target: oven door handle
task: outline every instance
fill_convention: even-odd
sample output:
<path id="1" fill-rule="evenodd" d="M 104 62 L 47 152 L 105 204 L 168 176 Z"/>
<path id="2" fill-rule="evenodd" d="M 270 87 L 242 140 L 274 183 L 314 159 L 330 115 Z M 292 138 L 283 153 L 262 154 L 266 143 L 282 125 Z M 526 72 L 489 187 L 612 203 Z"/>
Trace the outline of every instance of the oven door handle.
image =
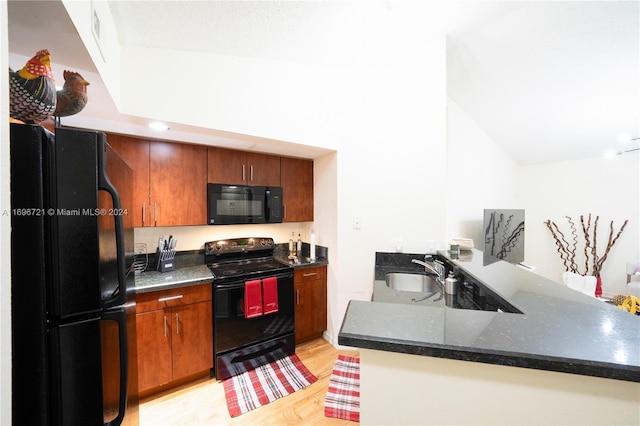
<path id="1" fill-rule="evenodd" d="M 248 278 L 242 281 L 235 281 L 231 283 L 216 283 L 214 280 L 214 289 L 219 290 L 228 290 L 239 289 L 244 287 L 246 281 L 250 281 L 255 280 L 267 278 L 275 276 L 278 280 L 285 279 L 293 279 L 293 273 L 291 272 L 284 273 L 264 276 L 260 278 Z"/>
<path id="2" fill-rule="evenodd" d="M 214 289 L 217 290 L 229 290 L 240 289 L 244 288 L 245 284 L 244 282 L 239 282 L 241 283 L 235 282 L 237 283 L 225 284 L 215 284 L 214 282 Z"/>

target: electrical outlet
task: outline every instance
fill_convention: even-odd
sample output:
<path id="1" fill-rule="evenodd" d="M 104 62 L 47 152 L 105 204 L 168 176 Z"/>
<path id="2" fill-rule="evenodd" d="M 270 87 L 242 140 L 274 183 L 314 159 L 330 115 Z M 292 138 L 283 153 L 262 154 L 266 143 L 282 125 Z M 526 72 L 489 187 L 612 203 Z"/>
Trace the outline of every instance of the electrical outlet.
<path id="1" fill-rule="evenodd" d="M 360 217 L 356 216 L 357 217 L 353 217 L 353 229 L 356 230 L 360 230 L 361 228 L 361 221 Z"/>

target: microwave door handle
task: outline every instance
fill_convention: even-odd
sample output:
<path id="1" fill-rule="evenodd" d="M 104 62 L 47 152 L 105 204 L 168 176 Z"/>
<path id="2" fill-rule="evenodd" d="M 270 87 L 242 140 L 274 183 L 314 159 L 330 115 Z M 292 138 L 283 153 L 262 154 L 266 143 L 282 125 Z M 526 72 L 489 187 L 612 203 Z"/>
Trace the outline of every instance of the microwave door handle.
<path id="1" fill-rule="evenodd" d="M 265 221 L 269 223 L 270 217 L 270 206 L 269 202 L 270 196 L 270 191 L 268 188 L 265 190 L 264 203 L 264 209 Z"/>
<path id="2" fill-rule="evenodd" d="M 115 222 L 116 260 L 118 286 L 109 299 L 103 300 L 103 306 L 106 308 L 126 303 L 127 292 L 126 285 L 125 257 L 124 236 L 124 224 L 122 214 L 114 214 L 113 217 Z M 118 192 L 109 179 L 106 172 L 106 152 L 103 146 L 99 151 L 99 159 L 98 188 L 107 191 L 112 199 L 114 212 L 121 212 L 121 201 Z"/>

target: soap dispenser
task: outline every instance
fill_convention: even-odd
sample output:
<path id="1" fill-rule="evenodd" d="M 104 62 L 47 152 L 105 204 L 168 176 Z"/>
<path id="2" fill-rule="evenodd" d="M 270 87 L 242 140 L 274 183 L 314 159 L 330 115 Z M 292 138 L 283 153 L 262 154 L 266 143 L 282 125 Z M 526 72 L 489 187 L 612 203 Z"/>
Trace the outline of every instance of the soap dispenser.
<path id="1" fill-rule="evenodd" d="M 445 280 L 445 293 L 449 295 L 455 295 L 457 292 L 457 285 L 458 281 L 455 277 L 453 273 L 454 272 L 449 272 L 448 276 Z"/>

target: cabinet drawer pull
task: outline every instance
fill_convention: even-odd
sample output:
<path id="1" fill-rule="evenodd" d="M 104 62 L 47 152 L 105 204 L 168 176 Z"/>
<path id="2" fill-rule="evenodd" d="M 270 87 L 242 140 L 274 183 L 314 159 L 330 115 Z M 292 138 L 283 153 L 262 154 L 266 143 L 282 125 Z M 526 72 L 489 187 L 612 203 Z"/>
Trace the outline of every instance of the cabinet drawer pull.
<path id="1" fill-rule="evenodd" d="M 142 209 L 142 223 L 144 224 L 146 221 L 146 202 L 143 202 Z"/>
<path id="2" fill-rule="evenodd" d="M 167 301 L 180 299 L 184 296 L 182 295 L 175 295 L 177 296 L 172 296 L 160 298 L 159 297 L 158 302 L 165 302 Z"/>
<path id="3" fill-rule="evenodd" d="M 154 222 L 157 222 L 157 203 L 154 203 Z"/>
<path id="4" fill-rule="evenodd" d="M 177 313 L 175 314 L 176 326 L 176 334 L 179 335 L 179 314 Z"/>
<path id="5" fill-rule="evenodd" d="M 253 174 L 253 165 L 251 165 L 250 168 L 250 180 L 252 183 L 254 179 Z"/>
<path id="6" fill-rule="evenodd" d="M 296 304 L 298 305 L 300 304 L 299 299 L 299 290 L 296 290 Z"/>
<path id="7" fill-rule="evenodd" d="M 306 277 L 318 275 L 317 274 L 316 272 L 312 273 L 303 273 L 303 277 Z"/>
<path id="8" fill-rule="evenodd" d="M 167 337 L 167 318 L 165 314 L 164 317 L 164 337 Z"/>
<path id="9" fill-rule="evenodd" d="M 243 182 L 246 181 L 245 172 L 245 166 L 243 163 L 242 168 L 242 180 Z"/>

